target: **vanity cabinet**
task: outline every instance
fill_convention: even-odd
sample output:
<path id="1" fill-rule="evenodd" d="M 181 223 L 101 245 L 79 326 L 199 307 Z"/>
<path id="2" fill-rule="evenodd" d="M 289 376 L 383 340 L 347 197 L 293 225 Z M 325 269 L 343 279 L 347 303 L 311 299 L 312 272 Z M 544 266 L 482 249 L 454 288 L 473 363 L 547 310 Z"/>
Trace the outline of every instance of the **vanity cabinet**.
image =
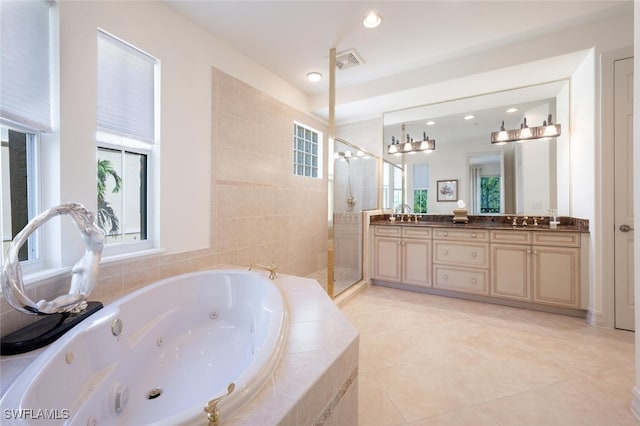
<path id="1" fill-rule="evenodd" d="M 411 290 L 530 308 L 574 313 L 587 308 L 588 246 L 588 234 L 579 232 L 505 227 L 497 228 L 471 228 L 463 226 L 385 225 L 372 225 L 372 279 L 376 284 L 397 286 Z"/>
<path id="2" fill-rule="evenodd" d="M 510 231 L 491 231 L 491 296 L 508 299 L 540 303 L 562 307 L 580 308 L 581 264 L 580 234 L 571 232 L 519 231 Z"/>
<path id="3" fill-rule="evenodd" d="M 376 226 L 374 232 L 374 268 L 373 275 L 374 279 L 427 287 L 431 286 L 431 229 L 415 227 L 398 227 Z"/>
<path id="4" fill-rule="evenodd" d="M 448 290 L 485 295 L 489 295 L 489 232 L 484 230 L 453 229 L 447 228 L 434 229 L 433 236 L 433 258 L 434 278 L 433 287 Z"/>

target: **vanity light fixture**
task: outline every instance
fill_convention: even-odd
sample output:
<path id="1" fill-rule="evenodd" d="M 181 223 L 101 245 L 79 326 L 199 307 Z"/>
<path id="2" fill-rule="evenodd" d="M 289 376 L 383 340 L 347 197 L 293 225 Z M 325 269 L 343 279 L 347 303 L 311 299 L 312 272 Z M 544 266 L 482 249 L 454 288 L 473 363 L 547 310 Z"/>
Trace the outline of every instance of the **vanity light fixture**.
<path id="1" fill-rule="evenodd" d="M 509 140 L 509 134 L 505 129 L 504 124 L 504 120 L 503 120 L 499 131 L 497 132 L 492 132 L 491 137 L 491 142 L 492 144 L 501 145 L 506 144 Z"/>
<path id="2" fill-rule="evenodd" d="M 320 72 L 310 72 L 306 74 L 307 79 L 311 82 L 317 82 L 321 80 L 323 76 L 322 75 Z"/>
<path id="3" fill-rule="evenodd" d="M 544 138 L 549 137 L 558 137 L 561 133 L 561 128 L 560 124 L 553 124 L 552 120 L 552 116 L 550 113 L 547 120 L 543 122 L 543 126 L 536 128 L 538 133 L 538 137 Z"/>
<path id="4" fill-rule="evenodd" d="M 432 126 L 436 124 L 436 122 L 432 120 L 430 120 L 425 123 L 428 126 Z"/>
<path id="5" fill-rule="evenodd" d="M 388 154 L 413 154 L 419 152 L 429 153 L 435 150 L 435 140 L 428 137 L 424 131 L 423 134 L 423 139 L 415 142 L 408 134 L 406 142 L 401 142 L 393 137 L 390 145 L 388 145 Z"/>
<path id="6" fill-rule="evenodd" d="M 526 117 L 523 118 L 523 122 L 521 125 L 520 131 L 518 136 L 518 140 L 529 139 L 533 138 L 533 134 L 532 129 L 528 128 Z"/>
<path id="7" fill-rule="evenodd" d="M 365 28 L 372 29 L 377 27 L 381 24 L 382 20 L 382 16 L 376 12 L 372 11 L 365 16 L 365 17 L 362 22 L 362 23 Z"/>
<path id="8" fill-rule="evenodd" d="M 544 121 L 542 126 L 532 127 L 528 127 L 526 117 L 524 119 L 520 129 L 505 130 L 503 120 L 500 130 L 491 133 L 491 143 L 498 145 L 504 144 L 508 142 L 523 142 L 527 140 L 548 138 L 560 136 L 561 134 L 561 125 L 553 123 L 551 114 L 549 114 L 547 120 Z"/>
<path id="9" fill-rule="evenodd" d="M 513 113 L 518 111 L 518 108 L 512 107 L 508 109 L 505 111 L 508 113 Z"/>
<path id="10" fill-rule="evenodd" d="M 475 116 L 471 114 L 464 116 L 464 120 L 471 120 L 475 118 Z"/>

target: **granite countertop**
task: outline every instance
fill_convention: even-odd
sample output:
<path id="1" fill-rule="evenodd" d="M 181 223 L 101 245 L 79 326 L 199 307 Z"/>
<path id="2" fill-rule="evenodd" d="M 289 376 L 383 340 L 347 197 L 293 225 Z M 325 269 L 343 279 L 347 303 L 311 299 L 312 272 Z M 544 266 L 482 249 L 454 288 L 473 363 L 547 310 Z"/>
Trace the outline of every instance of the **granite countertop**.
<path id="1" fill-rule="evenodd" d="M 417 226 L 458 228 L 465 229 L 485 229 L 531 231 L 574 232 L 589 233 L 589 220 L 570 217 L 558 217 L 559 223 L 557 227 L 552 229 L 549 224 L 549 217 L 543 217 L 538 219 L 538 226 L 534 226 L 534 222 L 533 217 L 529 217 L 527 226 L 521 225 L 523 216 L 518 216 L 518 225 L 513 226 L 513 216 L 509 216 L 495 215 L 491 216 L 485 215 L 468 215 L 469 220 L 468 223 L 453 223 L 453 215 L 418 215 L 418 222 L 413 219 L 409 222 L 406 221 L 407 215 L 400 215 L 405 217 L 404 222 L 397 220 L 393 222 L 390 221 L 390 214 L 371 216 L 370 225 L 395 226 Z"/>

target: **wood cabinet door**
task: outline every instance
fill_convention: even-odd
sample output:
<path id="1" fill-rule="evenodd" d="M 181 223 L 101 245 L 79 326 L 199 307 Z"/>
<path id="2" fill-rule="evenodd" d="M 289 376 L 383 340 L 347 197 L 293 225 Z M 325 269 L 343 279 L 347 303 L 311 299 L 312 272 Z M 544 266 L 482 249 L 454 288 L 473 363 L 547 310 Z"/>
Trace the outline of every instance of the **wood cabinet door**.
<path id="1" fill-rule="evenodd" d="M 579 292 L 580 276 L 580 248 L 533 246 L 533 301 L 548 304 L 569 307 L 579 307 L 580 296 Z"/>
<path id="2" fill-rule="evenodd" d="M 527 245 L 510 245 L 494 244 L 492 247 L 491 260 L 492 264 L 491 273 L 491 296 L 513 299 L 531 301 L 531 287 L 530 283 L 531 271 L 531 246 Z"/>
<path id="3" fill-rule="evenodd" d="M 431 286 L 431 240 L 418 240 L 404 239 L 402 242 L 402 258 L 403 262 L 402 275 L 402 279 L 404 283 L 425 286 Z"/>
<path id="4" fill-rule="evenodd" d="M 388 281 L 401 282 L 401 239 L 397 238 L 379 237 L 374 237 L 374 278 Z"/>

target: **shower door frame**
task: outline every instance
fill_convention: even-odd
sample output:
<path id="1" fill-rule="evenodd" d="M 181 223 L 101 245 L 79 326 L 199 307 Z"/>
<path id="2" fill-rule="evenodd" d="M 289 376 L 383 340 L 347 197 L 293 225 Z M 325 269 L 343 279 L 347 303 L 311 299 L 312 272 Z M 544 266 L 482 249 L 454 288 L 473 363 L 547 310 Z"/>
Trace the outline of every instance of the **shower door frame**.
<path id="1" fill-rule="evenodd" d="M 328 210 L 329 232 L 329 252 L 327 269 L 327 280 L 334 280 L 335 263 L 334 258 L 334 242 L 335 226 L 333 218 L 335 213 L 334 199 L 335 185 L 335 168 L 334 164 L 336 153 L 336 143 L 341 143 L 357 151 L 363 152 L 367 156 L 375 160 L 376 164 L 377 182 L 376 189 L 376 206 L 373 210 L 380 209 L 381 203 L 382 179 L 382 157 L 365 150 L 356 145 L 336 136 L 333 141 L 329 145 L 327 152 L 331 156 L 329 159 L 331 173 L 330 173 L 328 181 L 329 188 L 328 193 Z M 363 231 L 359 239 L 360 257 L 360 279 L 349 286 L 346 290 L 361 281 L 364 277 L 363 256 L 365 243 L 364 238 L 365 233 Z M 335 294 L 333 283 L 327 282 L 327 292 L 330 298 L 334 299 L 339 294 Z M 360 216 L 363 212 L 371 209 L 360 209 Z"/>

